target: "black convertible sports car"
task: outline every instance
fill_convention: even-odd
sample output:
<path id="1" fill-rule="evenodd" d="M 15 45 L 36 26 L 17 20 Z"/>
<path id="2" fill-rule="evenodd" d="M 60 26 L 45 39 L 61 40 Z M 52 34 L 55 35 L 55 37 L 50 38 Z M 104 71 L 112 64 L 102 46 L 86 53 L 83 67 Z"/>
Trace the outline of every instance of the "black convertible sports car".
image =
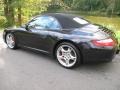
<path id="1" fill-rule="evenodd" d="M 4 30 L 3 36 L 4 40 L 8 47 L 12 49 L 16 49 L 18 47 L 24 47 L 40 51 L 54 55 L 58 61 L 61 65 L 67 68 L 71 68 L 78 65 L 82 62 L 103 61 L 111 61 L 115 55 L 115 54 L 119 52 L 118 47 L 119 46 L 118 43 L 117 39 L 115 38 L 115 34 L 110 30 L 106 28 L 99 25 L 93 24 L 89 22 L 81 17 L 76 15 L 65 14 L 59 13 L 48 13 L 50 14 L 45 14 L 37 16 L 31 20 L 26 24 L 18 28 L 9 28 Z"/>

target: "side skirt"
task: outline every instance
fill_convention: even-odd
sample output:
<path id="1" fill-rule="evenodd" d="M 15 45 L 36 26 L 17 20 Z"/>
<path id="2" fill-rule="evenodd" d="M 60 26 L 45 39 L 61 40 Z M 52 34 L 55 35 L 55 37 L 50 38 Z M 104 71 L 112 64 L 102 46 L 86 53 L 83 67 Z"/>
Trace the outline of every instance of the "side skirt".
<path id="1" fill-rule="evenodd" d="M 21 46 L 23 47 L 34 50 L 38 51 L 49 54 L 49 53 L 50 52 L 46 51 L 39 49 L 26 46 Z"/>

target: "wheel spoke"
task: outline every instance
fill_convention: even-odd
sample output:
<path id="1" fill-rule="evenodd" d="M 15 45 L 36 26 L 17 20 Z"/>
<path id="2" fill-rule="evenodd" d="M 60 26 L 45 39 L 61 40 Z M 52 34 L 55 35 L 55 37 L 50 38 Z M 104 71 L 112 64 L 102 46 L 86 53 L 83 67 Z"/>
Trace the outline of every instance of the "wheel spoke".
<path id="1" fill-rule="evenodd" d="M 68 59 L 66 60 L 65 61 L 66 65 L 69 65 L 70 64 L 70 60 Z"/>
<path id="2" fill-rule="evenodd" d="M 59 59 L 63 59 L 65 58 L 61 55 L 62 56 L 58 56 Z"/>
<path id="3" fill-rule="evenodd" d="M 72 55 L 70 55 L 71 60 L 76 60 L 76 57 Z"/>
<path id="4" fill-rule="evenodd" d="M 63 53 L 67 51 L 62 47 L 61 46 L 61 52 Z"/>
<path id="5" fill-rule="evenodd" d="M 70 53 L 71 53 L 72 49 L 71 51 L 71 48 L 68 48 L 67 52 Z"/>

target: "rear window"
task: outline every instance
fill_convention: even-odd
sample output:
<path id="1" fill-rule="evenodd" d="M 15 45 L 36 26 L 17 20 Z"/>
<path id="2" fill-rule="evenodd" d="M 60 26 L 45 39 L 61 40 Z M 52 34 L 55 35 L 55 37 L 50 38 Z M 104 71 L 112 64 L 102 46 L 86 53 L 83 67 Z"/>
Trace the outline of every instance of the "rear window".
<path id="1" fill-rule="evenodd" d="M 78 23 L 84 25 L 89 23 L 85 20 L 78 17 L 76 17 L 72 19 L 74 20 L 74 21 Z"/>
<path id="2" fill-rule="evenodd" d="M 88 21 L 81 18 L 79 17 L 71 16 L 59 17 L 61 16 L 57 17 L 57 18 L 61 25 L 63 29 L 65 29 L 78 28 L 83 27 L 83 26 L 88 24 L 89 22 Z"/>

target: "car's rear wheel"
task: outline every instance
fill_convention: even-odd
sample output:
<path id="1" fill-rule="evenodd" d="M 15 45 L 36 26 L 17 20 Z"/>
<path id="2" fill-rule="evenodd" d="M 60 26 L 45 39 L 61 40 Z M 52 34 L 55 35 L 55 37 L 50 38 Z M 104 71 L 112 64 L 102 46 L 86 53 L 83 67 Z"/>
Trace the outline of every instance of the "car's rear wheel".
<path id="1" fill-rule="evenodd" d="M 66 68 L 72 68 L 80 64 L 81 58 L 80 52 L 79 51 L 73 44 L 64 42 L 64 43 L 59 44 L 56 50 L 56 57 L 58 61 L 60 64 L 61 65 Z"/>
<path id="2" fill-rule="evenodd" d="M 8 33 L 6 36 L 6 42 L 7 46 L 11 49 L 16 49 L 17 47 L 17 45 L 15 37 L 12 33 Z"/>

